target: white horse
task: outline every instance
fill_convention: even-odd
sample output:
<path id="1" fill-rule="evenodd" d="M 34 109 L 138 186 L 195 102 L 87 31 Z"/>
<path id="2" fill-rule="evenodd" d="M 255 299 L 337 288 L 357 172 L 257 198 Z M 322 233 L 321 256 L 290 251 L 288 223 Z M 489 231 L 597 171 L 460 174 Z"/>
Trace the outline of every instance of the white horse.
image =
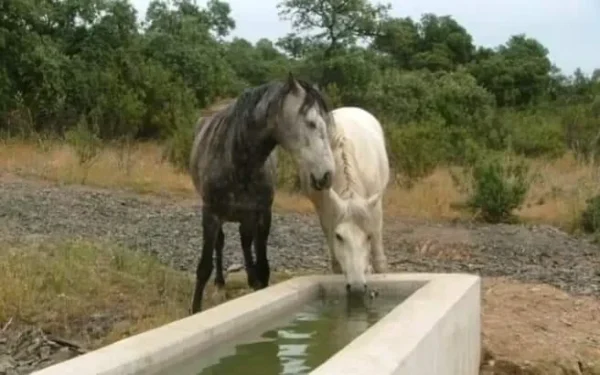
<path id="1" fill-rule="evenodd" d="M 304 193 L 312 202 L 317 212 L 327 242 L 331 269 L 335 273 L 345 273 L 348 292 L 361 293 L 367 291 L 366 274 L 371 272 L 370 262 L 375 273 L 384 273 L 387 269 L 387 261 L 384 251 L 382 239 L 383 217 L 382 198 L 389 181 L 389 162 L 382 127 L 378 120 L 368 112 L 360 108 L 352 107 L 342 107 L 331 111 L 332 121 L 331 145 L 335 162 L 335 170 L 332 188 L 318 191 L 312 188 L 310 182 L 310 174 L 299 168 L 301 186 Z"/>

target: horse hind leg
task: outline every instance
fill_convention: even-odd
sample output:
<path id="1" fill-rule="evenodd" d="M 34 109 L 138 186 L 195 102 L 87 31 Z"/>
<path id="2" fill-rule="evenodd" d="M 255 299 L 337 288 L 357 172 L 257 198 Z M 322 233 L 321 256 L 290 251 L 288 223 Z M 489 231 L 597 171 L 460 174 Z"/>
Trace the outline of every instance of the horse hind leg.
<path id="1" fill-rule="evenodd" d="M 215 263 L 216 269 L 215 282 L 215 286 L 219 287 L 221 288 L 225 286 L 225 283 L 223 271 L 223 259 L 224 237 L 224 233 L 221 226 L 218 232 L 216 241 L 215 250 L 215 258 L 216 256 Z"/>
<path id="2" fill-rule="evenodd" d="M 269 285 L 270 273 L 270 268 L 267 255 L 267 250 L 268 238 L 270 233 L 272 217 L 272 213 L 269 209 L 259 214 L 256 226 L 256 234 L 255 245 L 257 274 L 260 284 L 260 288 L 264 288 Z"/>
<path id="3" fill-rule="evenodd" d="M 254 238 L 254 227 L 253 220 L 245 220 L 240 224 L 239 229 L 241 244 L 244 260 L 245 269 L 247 274 L 247 280 L 248 286 L 255 290 L 259 289 L 259 284 L 257 276 L 256 269 L 253 258 L 252 251 L 252 245 Z"/>
<path id="4" fill-rule="evenodd" d="M 221 225 L 218 232 L 216 241 L 215 252 L 216 259 L 215 260 L 216 266 L 215 285 L 215 289 L 213 295 L 213 303 L 219 303 L 226 301 L 225 281 L 223 273 L 223 259 L 224 237 L 224 233 Z"/>
<path id="5" fill-rule="evenodd" d="M 196 283 L 192 302 L 191 313 L 194 314 L 198 312 L 202 309 L 202 301 L 204 289 L 213 269 L 213 254 L 215 247 L 218 234 L 221 224 L 217 216 L 213 214 L 207 209 L 203 209 L 202 215 L 203 237 L 203 242 L 202 251 L 196 272 Z"/>

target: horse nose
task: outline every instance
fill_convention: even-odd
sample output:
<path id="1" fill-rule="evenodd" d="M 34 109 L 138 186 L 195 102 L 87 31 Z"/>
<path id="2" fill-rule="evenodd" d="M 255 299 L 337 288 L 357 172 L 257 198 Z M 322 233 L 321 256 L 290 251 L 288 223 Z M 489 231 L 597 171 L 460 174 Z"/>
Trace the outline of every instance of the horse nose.
<path id="1" fill-rule="evenodd" d="M 347 283 L 346 286 L 346 290 L 348 294 L 355 295 L 362 295 L 366 293 L 368 289 L 366 284 L 354 283 L 353 284 Z"/>
<path id="2" fill-rule="evenodd" d="M 328 171 L 320 178 L 316 178 L 311 172 L 310 178 L 312 187 L 317 190 L 321 190 L 326 189 L 331 187 L 332 183 L 332 175 L 330 171 Z"/>
<path id="3" fill-rule="evenodd" d="M 321 182 L 322 183 L 322 187 L 326 189 L 330 188 L 332 184 L 332 173 L 329 171 L 327 171 L 324 175 Z"/>

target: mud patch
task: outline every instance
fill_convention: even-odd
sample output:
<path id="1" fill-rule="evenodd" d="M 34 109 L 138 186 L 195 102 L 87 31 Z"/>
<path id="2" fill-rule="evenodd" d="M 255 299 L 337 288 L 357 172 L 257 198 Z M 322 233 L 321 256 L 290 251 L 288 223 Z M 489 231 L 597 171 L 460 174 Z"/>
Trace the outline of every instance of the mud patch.
<path id="1" fill-rule="evenodd" d="M 484 279 L 483 298 L 483 342 L 486 349 L 482 374 L 548 374 L 600 374 L 600 300 L 595 297 L 573 296 L 551 286 L 542 284 L 524 284 L 502 278 Z"/>

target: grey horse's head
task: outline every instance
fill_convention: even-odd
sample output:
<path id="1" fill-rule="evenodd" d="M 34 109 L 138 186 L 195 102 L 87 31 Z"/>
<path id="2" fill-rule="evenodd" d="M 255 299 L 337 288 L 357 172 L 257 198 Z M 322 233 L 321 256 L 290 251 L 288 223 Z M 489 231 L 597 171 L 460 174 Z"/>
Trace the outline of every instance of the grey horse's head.
<path id="1" fill-rule="evenodd" d="M 280 102 L 276 113 L 272 113 L 275 138 L 282 148 L 290 153 L 301 170 L 310 175 L 311 186 L 317 190 L 329 189 L 332 185 L 333 175 L 336 170 L 330 143 L 330 133 L 331 119 L 328 106 L 321 92 L 314 86 L 306 82 L 295 79 L 291 73 L 282 88 Z"/>

